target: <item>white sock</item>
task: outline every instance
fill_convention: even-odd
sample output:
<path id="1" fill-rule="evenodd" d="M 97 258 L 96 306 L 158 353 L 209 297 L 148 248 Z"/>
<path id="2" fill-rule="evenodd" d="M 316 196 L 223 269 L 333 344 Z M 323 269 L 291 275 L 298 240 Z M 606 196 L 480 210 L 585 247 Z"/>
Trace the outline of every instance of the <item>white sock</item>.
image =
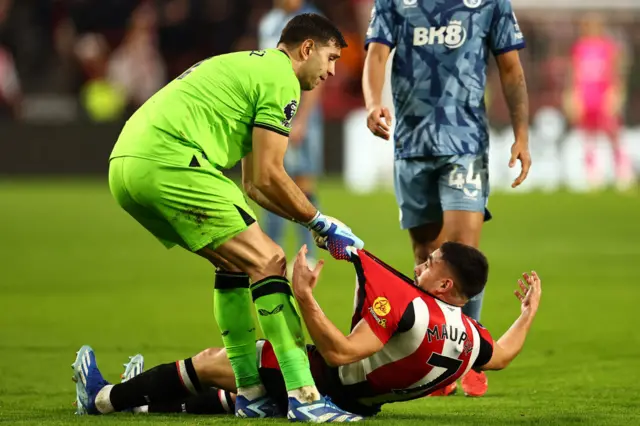
<path id="1" fill-rule="evenodd" d="M 257 385 L 238 388 L 237 394 L 243 396 L 249 400 L 254 400 L 261 397 L 265 396 L 267 394 L 265 387 L 261 384 Z"/>
<path id="2" fill-rule="evenodd" d="M 97 395 L 95 400 L 95 404 L 96 408 L 100 413 L 105 414 L 111 413 L 115 411 L 113 406 L 110 401 L 110 392 L 114 385 L 107 385 L 100 390 Z"/>
<path id="3" fill-rule="evenodd" d="M 136 414 L 147 414 L 148 412 L 148 405 L 144 405 L 146 406 L 137 407 L 133 408 L 133 412 Z"/>
<path id="4" fill-rule="evenodd" d="M 315 386 L 305 386 L 300 388 L 288 391 L 288 396 L 297 400 L 302 403 L 310 403 L 321 399 L 321 396 Z"/>

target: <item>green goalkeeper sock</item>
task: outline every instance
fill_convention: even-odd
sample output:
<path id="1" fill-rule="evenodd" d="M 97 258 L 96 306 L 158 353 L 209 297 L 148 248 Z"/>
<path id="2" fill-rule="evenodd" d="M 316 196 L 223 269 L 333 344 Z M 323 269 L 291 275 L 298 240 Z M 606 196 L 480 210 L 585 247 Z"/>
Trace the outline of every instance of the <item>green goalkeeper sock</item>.
<path id="1" fill-rule="evenodd" d="M 262 384 L 258 372 L 256 349 L 256 333 L 255 324 L 253 320 L 249 287 L 249 278 L 246 274 L 218 271 L 216 275 L 214 295 L 214 301 L 215 317 L 222 335 L 222 339 L 235 375 L 237 388 L 246 387 Z"/>
<path id="2" fill-rule="evenodd" d="M 315 386 L 310 369 L 300 317 L 295 307 L 291 288 L 287 279 L 280 276 L 270 276 L 251 285 L 252 296 L 258 313 L 258 319 L 265 336 L 271 343 L 282 372 L 288 392 L 306 386 Z"/>

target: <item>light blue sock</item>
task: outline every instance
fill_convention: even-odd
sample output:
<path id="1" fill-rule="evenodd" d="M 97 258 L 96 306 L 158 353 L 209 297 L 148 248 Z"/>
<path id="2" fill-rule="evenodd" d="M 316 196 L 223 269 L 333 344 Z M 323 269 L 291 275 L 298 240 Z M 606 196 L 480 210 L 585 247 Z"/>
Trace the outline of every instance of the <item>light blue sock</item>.
<path id="1" fill-rule="evenodd" d="M 479 322 L 481 314 L 483 298 L 484 294 L 484 290 L 474 297 L 469 300 L 466 305 L 462 308 L 462 312 L 466 315 L 470 317 Z"/>
<path id="2" fill-rule="evenodd" d="M 282 247 L 284 241 L 282 241 L 283 237 L 284 225 L 287 220 L 275 214 L 265 210 L 264 223 L 265 221 L 265 231 L 268 236 L 275 242 Z"/>

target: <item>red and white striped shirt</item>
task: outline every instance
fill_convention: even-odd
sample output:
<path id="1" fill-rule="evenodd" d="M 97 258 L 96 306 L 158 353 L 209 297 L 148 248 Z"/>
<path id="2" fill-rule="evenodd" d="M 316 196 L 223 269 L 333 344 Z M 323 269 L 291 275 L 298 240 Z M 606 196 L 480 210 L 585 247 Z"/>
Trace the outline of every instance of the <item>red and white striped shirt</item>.
<path id="1" fill-rule="evenodd" d="M 363 318 L 384 345 L 381 351 L 363 360 L 339 368 L 340 380 L 346 391 L 360 403 L 367 406 L 375 406 L 385 403 L 422 397 L 457 380 L 473 367 L 486 364 L 492 356 L 493 340 L 488 331 L 477 322 L 463 314 L 460 307 L 450 305 L 421 290 L 409 279 L 364 250 L 360 250 L 354 263 L 358 274 L 358 286 L 356 290 L 356 305 L 352 321 L 352 328 Z"/>

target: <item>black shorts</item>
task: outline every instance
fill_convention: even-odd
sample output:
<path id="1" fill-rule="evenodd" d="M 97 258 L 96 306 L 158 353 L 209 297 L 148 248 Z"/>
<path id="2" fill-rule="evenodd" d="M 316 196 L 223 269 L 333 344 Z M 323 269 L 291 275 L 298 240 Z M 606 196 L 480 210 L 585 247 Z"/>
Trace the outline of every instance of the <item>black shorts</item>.
<path id="1" fill-rule="evenodd" d="M 349 412 L 363 416 L 372 416 L 380 412 L 380 406 L 368 406 L 360 403 L 349 394 L 339 378 L 338 368 L 328 366 L 314 345 L 307 345 L 307 353 L 309 358 L 311 371 L 318 390 L 322 395 L 327 396 L 339 407 Z M 271 344 L 265 340 L 258 340 L 257 345 L 260 377 L 269 394 L 276 399 L 282 413 L 286 413 L 288 409 L 288 397 L 284 379 Z"/>

